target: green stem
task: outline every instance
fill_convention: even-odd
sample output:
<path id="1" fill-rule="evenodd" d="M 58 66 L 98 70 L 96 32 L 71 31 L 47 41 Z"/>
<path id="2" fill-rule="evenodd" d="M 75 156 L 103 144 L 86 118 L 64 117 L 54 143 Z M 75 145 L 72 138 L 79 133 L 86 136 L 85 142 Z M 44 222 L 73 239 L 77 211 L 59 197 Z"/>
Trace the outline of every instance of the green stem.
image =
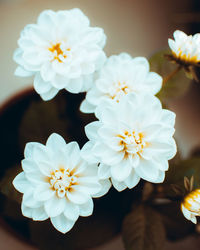
<path id="1" fill-rule="evenodd" d="M 180 64 L 178 67 L 163 79 L 163 85 L 167 83 L 166 82 L 170 80 L 172 78 L 181 70 L 182 66 Z"/>

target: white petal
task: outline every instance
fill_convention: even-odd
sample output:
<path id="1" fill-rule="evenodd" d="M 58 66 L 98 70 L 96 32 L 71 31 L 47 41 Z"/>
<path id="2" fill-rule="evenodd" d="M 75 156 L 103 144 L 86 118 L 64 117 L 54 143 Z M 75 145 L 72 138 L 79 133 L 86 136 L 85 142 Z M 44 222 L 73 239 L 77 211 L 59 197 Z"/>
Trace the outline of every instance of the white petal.
<path id="1" fill-rule="evenodd" d="M 21 208 L 23 216 L 30 218 L 32 218 L 32 216 L 33 208 L 30 208 L 24 205 L 24 204 L 22 201 Z"/>
<path id="2" fill-rule="evenodd" d="M 43 221 L 49 218 L 49 217 L 46 213 L 43 207 L 38 207 L 40 208 L 34 208 L 32 212 L 32 219 L 35 221 Z"/>
<path id="3" fill-rule="evenodd" d="M 98 136 L 97 132 L 101 124 L 99 121 L 94 121 L 96 122 L 89 123 L 89 124 L 85 126 L 85 130 L 86 136 L 87 136 L 89 140 L 94 141 L 98 138 Z"/>
<path id="4" fill-rule="evenodd" d="M 77 166 L 80 160 L 80 150 L 79 146 L 77 142 L 72 142 L 68 143 L 65 147 L 65 151 L 64 151 L 67 156 L 68 156 L 69 164 L 69 168 L 73 169 L 76 165 Z"/>
<path id="5" fill-rule="evenodd" d="M 95 109 L 95 106 L 91 104 L 85 99 L 85 101 L 84 99 L 80 106 L 80 111 L 84 113 L 94 113 Z"/>
<path id="6" fill-rule="evenodd" d="M 23 202 L 25 206 L 32 208 L 37 208 L 42 206 L 42 203 L 38 201 L 35 200 L 33 196 L 33 191 L 31 192 L 27 190 L 28 191 L 24 193 L 22 201 Z"/>
<path id="7" fill-rule="evenodd" d="M 23 67 L 19 66 L 18 65 L 17 69 L 16 69 L 14 74 L 17 76 L 24 77 L 28 77 L 33 75 L 34 73 L 30 71 L 25 70 Z"/>
<path id="8" fill-rule="evenodd" d="M 45 201 L 50 199 L 54 196 L 55 192 L 54 189 L 53 191 L 49 183 L 45 183 L 47 184 L 38 185 L 34 191 L 34 199 L 36 199 L 38 201 Z"/>
<path id="9" fill-rule="evenodd" d="M 130 189 L 134 187 L 139 183 L 140 179 L 140 177 L 138 176 L 134 170 L 132 170 L 131 173 L 125 181 L 124 181 L 128 188 Z"/>
<path id="10" fill-rule="evenodd" d="M 70 220 L 76 221 L 78 218 L 80 213 L 79 210 L 79 206 L 74 204 L 67 200 L 66 203 L 65 209 L 64 212 L 65 217 L 69 219 Z"/>
<path id="11" fill-rule="evenodd" d="M 45 210 L 49 217 L 54 217 L 59 215 L 64 212 L 66 203 L 66 198 L 58 198 L 56 194 L 53 195 L 55 196 L 45 202 L 44 205 Z"/>
<path id="12" fill-rule="evenodd" d="M 113 186 L 114 186 L 116 190 L 120 192 L 127 188 L 127 185 L 123 182 L 116 181 L 115 179 L 111 178 Z"/>
<path id="13" fill-rule="evenodd" d="M 50 83 L 51 82 L 44 81 L 41 76 L 40 73 L 37 73 L 34 79 L 34 88 L 38 94 L 42 94 L 48 92 L 52 87 Z"/>
<path id="14" fill-rule="evenodd" d="M 101 163 L 100 164 L 98 170 L 98 175 L 99 179 L 105 179 L 110 178 L 111 174 L 110 169 L 111 167 L 108 165 Z"/>
<path id="15" fill-rule="evenodd" d="M 22 163 L 22 169 L 23 169 L 25 173 L 35 172 L 39 171 L 39 169 L 36 163 L 31 159 L 28 158 L 26 159 L 27 158 L 23 159 L 21 163 Z"/>
<path id="16" fill-rule="evenodd" d="M 51 222 L 53 225 L 58 231 L 62 233 L 66 233 L 71 230 L 75 223 L 75 221 L 70 220 L 66 218 L 62 213 L 61 215 L 58 215 L 60 216 L 50 218 Z"/>
<path id="17" fill-rule="evenodd" d="M 104 196 L 109 190 L 111 187 L 111 183 L 109 179 L 105 179 L 107 180 L 100 180 L 99 182 L 101 185 L 101 189 L 97 194 L 96 192 L 93 196 L 92 194 L 92 197 L 96 198 Z"/>
<path id="18" fill-rule="evenodd" d="M 163 171 L 159 171 L 159 174 L 157 178 L 154 182 L 155 183 L 163 183 L 163 182 L 165 178 L 165 172 Z"/>
<path id="19" fill-rule="evenodd" d="M 143 179 L 148 181 L 152 182 L 156 181 L 159 175 L 159 170 L 156 168 L 157 164 L 155 162 L 148 160 L 141 159 L 139 164 L 137 168 L 135 168 L 136 173 Z"/>
<path id="20" fill-rule="evenodd" d="M 73 190 L 69 192 L 68 190 L 67 195 L 67 196 L 69 200 L 73 203 L 78 204 L 82 204 L 86 203 L 89 199 L 89 195 L 85 194 L 87 193 L 81 192 L 81 186 L 80 188 L 76 187 L 74 188 L 73 189 Z"/>
<path id="21" fill-rule="evenodd" d="M 92 142 L 90 141 L 88 141 L 83 147 L 81 150 L 81 157 L 87 161 L 91 163 L 97 163 L 98 161 L 94 154 L 90 153 L 92 152 L 93 145 L 94 146 Z"/>
<path id="22" fill-rule="evenodd" d="M 118 164 L 117 165 L 113 165 L 111 168 L 111 173 L 112 179 L 116 179 L 114 180 L 121 182 L 125 180 L 130 174 L 132 169 L 132 166 L 127 162 L 129 161 L 125 160 L 123 161 L 122 161 Z"/>
<path id="23" fill-rule="evenodd" d="M 66 90 L 72 93 L 78 94 L 77 93 L 81 92 L 83 84 L 83 80 L 80 78 L 76 79 L 74 79 L 69 81 L 65 88 Z"/>
<path id="24" fill-rule="evenodd" d="M 163 81 L 161 76 L 156 73 L 152 72 L 150 72 L 145 80 L 145 86 L 148 87 L 149 91 L 150 92 L 155 95 L 156 94 L 161 90 L 162 85 L 162 81 Z"/>
<path id="25" fill-rule="evenodd" d="M 45 101 L 47 101 L 53 99 L 57 94 L 59 90 L 53 87 L 50 89 L 50 90 L 44 93 L 40 94 L 41 98 Z"/>
<path id="26" fill-rule="evenodd" d="M 84 217 L 92 215 L 94 206 L 93 200 L 91 199 L 89 199 L 86 203 L 79 205 L 80 212 L 80 216 L 84 216 Z"/>
<path id="27" fill-rule="evenodd" d="M 33 151 L 35 147 L 40 147 L 41 144 L 36 142 L 30 142 L 28 143 L 27 143 L 25 147 L 24 154 L 25 158 L 33 158 Z"/>
<path id="28" fill-rule="evenodd" d="M 29 189 L 29 188 L 31 185 L 26 178 L 24 172 L 22 172 L 18 174 L 13 181 L 13 186 L 14 184 L 15 189 L 22 193 L 25 193 L 26 190 Z"/>
<path id="29" fill-rule="evenodd" d="M 54 133 L 50 135 L 46 143 L 46 146 L 51 148 L 54 152 L 55 151 L 59 148 L 61 148 L 61 149 L 65 147 L 66 145 L 66 143 L 62 136 L 61 136 L 58 134 Z"/>

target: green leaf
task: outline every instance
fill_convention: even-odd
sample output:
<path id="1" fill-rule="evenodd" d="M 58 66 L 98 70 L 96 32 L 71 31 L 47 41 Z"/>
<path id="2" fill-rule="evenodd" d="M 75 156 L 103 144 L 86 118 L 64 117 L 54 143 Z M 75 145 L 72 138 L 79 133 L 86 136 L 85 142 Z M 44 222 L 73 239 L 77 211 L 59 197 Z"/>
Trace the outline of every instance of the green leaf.
<path id="1" fill-rule="evenodd" d="M 186 77 L 184 69 L 181 69 L 180 71 L 164 84 L 161 90 L 157 95 L 160 100 L 165 104 L 168 100 L 179 97 L 185 94 L 185 93 L 188 89 L 190 85 L 191 80 Z M 171 54 L 170 50 L 164 50 L 155 54 L 149 59 L 151 71 L 153 71 L 161 75 L 164 79 L 174 71 L 178 66 L 178 65 L 171 62 L 166 58 L 165 59 L 165 55 L 170 54 Z"/>
<path id="2" fill-rule="evenodd" d="M 178 240 L 184 238 L 189 235 L 195 232 L 195 225 L 186 219 L 185 218 L 182 213 L 180 207 L 180 202 L 170 202 L 172 203 L 164 204 L 160 204 L 156 205 L 155 209 L 161 214 L 163 222 L 165 227 L 167 238 L 170 240 Z"/>
<path id="3" fill-rule="evenodd" d="M 20 145 L 23 150 L 26 143 L 31 141 L 36 142 L 46 143 L 46 141 L 50 134 L 54 132 L 58 133 L 65 137 L 66 137 L 67 126 L 68 124 L 63 113 L 63 109 L 65 105 L 64 102 L 61 110 L 57 100 L 52 100 L 48 102 L 45 102 L 39 99 L 40 100 L 33 100 L 30 105 L 27 109 L 22 120 L 19 131 L 19 135 Z"/>
<path id="4" fill-rule="evenodd" d="M 122 234 L 123 239 L 126 250 L 162 250 L 165 243 L 165 231 L 163 223 L 160 215 L 155 210 L 148 206 L 142 205 L 138 205 L 140 206 L 135 206 L 134 210 L 128 214 L 125 218 L 123 223 Z"/>
<path id="5" fill-rule="evenodd" d="M 194 188 L 200 188 L 200 157 L 192 157 L 192 158 L 185 160 L 181 160 L 173 164 L 170 164 L 169 170 L 166 172 L 166 176 L 164 184 L 178 184 L 182 186 L 184 186 L 184 177 L 186 177 L 190 179 L 193 175 L 194 177 Z"/>
<path id="6" fill-rule="evenodd" d="M 14 200 L 18 202 L 21 202 L 21 195 L 14 187 L 12 183 L 14 179 L 17 175 L 17 174 L 21 172 L 22 170 L 20 166 L 16 166 L 7 170 L 5 174 L 1 180 L 0 181 L 0 192 L 4 195 L 10 199 Z"/>
<path id="7" fill-rule="evenodd" d="M 67 142 L 73 141 L 77 141 L 81 148 L 88 140 L 85 134 L 84 129 L 85 126 L 96 119 L 93 114 L 84 114 L 79 111 L 79 107 L 84 97 L 84 94 L 73 94 L 66 92 L 61 91 L 54 99 L 46 102 L 34 95 L 31 98 L 30 104 L 27 108 L 24 114 L 20 125 L 19 132 L 19 142 L 22 153 L 23 152 L 25 144 L 30 141 L 35 142 L 46 143 L 47 138 L 53 133 L 57 133 L 61 135 Z"/>

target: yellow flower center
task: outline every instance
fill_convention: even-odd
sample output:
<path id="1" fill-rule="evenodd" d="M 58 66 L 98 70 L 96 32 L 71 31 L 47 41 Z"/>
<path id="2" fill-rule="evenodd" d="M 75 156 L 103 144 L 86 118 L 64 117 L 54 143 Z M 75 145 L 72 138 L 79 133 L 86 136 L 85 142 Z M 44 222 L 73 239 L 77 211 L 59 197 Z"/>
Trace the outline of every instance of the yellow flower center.
<path id="1" fill-rule="evenodd" d="M 200 215 L 200 189 L 197 189 L 193 191 L 188 194 L 184 199 L 182 203 L 185 208 L 191 212 L 192 212 L 196 213 Z"/>
<path id="2" fill-rule="evenodd" d="M 68 48 L 64 50 L 61 47 L 61 43 L 58 43 L 52 46 L 53 47 L 48 48 L 50 52 L 51 52 L 55 55 L 54 56 L 53 60 L 58 60 L 58 62 L 64 62 L 62 61 L 68 57 L 68 56 L 67 52 L 68 54 L 71 50 L 72 49 Z"/>
<path id="3" fill-rule="evenodd" d="M 77 177 L 73 174 L 72 170 L 71 172 L 67 169 L 65 169 L 62 167 L 61 166 L 59 170 L 52 171 L 51 176 L 49 179 L 49 182 L 53 190 L 55 190 L 58 196 L 58 197 L 63 198 L 66 194 L 67 191 L 71 191 L 74 185 L 77 185 Z"/>
<path id="4" fill-rule="evenodd" d="M 119 143 L 122 147 L 123 145 L 123 150 L 125 154 L 124 155 L 125 158 L 128 157 L 129 154 L 133 154 L 131 155 L 138 154 L 140 157 L 140 153 L 142 153 L 143 149 L 148 146 L 148 142 L 146 142 L 143 140 L 144 136 L 144 134 L 140 132 L 141 133 L 135 133 L 135 131 L 130 132 L 128 131 L 124 131 L 124 133 L 120 135 L 118 135 L 116 136 L 121 138 L 121 139 Z"/>
<path id="5" fill-rule="evenodd" d="M 115 101 L 119 102 L 120 95 L 123 94 L 128 94 L 130 91 L 129 87 L 127 86 L 126 82 L 122 82 L 118 81 L 118 82 L 113 84 L 113 89 L 110 94 L 110 96 L 111 98 L 117 100 Z"/>

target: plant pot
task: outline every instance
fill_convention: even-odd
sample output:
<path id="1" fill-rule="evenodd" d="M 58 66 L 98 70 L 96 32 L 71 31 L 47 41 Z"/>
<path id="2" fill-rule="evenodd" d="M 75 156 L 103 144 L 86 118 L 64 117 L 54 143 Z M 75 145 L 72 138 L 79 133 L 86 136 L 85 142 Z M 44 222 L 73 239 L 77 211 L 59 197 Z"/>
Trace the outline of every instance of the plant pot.
<path id="1" fill-rule="evenodd" d="M 55 249 L 54 243 L 57 241 L 57 249 L 64 249 L 64 246 L 70 245 L 70 250 L 75 249 L 83 249 L 97 246 L 109 240 L 115 236 L 120 232 L 121 224 L 124 214 L 130 211 L 133 195 L 129 189 L 120 193 L 112 189 L 107 195 L 100 199 L 94 199 L 95 206 L 93 215 L 85 218 L 80 217 L 72 230 L 64 236 L 55 230 L 49 221 L 39 222 L 35 222 L 22 216 L 20 204 L 15 201 L 21 199 L 12 185 L 12 181 L 15 176 L 11 173 L 13 169 L 17 169 L 17 173 L 21 171 L 20 163 L 23 158 L 23 153 L 24 147 L 27 142 L 34 141 L 45 143 L 49 135 L 54 132 L 61 134 L 67 142 L 72 141 L 77 141 L 81 148 L 87 140 L 84 131 L 84 126 L 96 118 L 92 115 L 82 114 L 79 110 L 80 104 L 85 94 L 74 95 L 66 92 L 60 93 L 51 101 L 44 103 L 31 87 L 17 94 L 9 99 L 0 109 L 0 135 L 2 148 L 1 149 L 1 160 L 2 166 L 0 170 L 1 188 L 2 193 L 0 195 L 1 204 L 0 209 L 1 220 L 4 226 L 16 236 L 32 244 L 34 244 L 41 249 Z M 134 196 L 137 196 L 137 192 L 140 192 L 140 183 L 134 191 Z M 53 108 L 58 108 L 58 115 Z"/>

